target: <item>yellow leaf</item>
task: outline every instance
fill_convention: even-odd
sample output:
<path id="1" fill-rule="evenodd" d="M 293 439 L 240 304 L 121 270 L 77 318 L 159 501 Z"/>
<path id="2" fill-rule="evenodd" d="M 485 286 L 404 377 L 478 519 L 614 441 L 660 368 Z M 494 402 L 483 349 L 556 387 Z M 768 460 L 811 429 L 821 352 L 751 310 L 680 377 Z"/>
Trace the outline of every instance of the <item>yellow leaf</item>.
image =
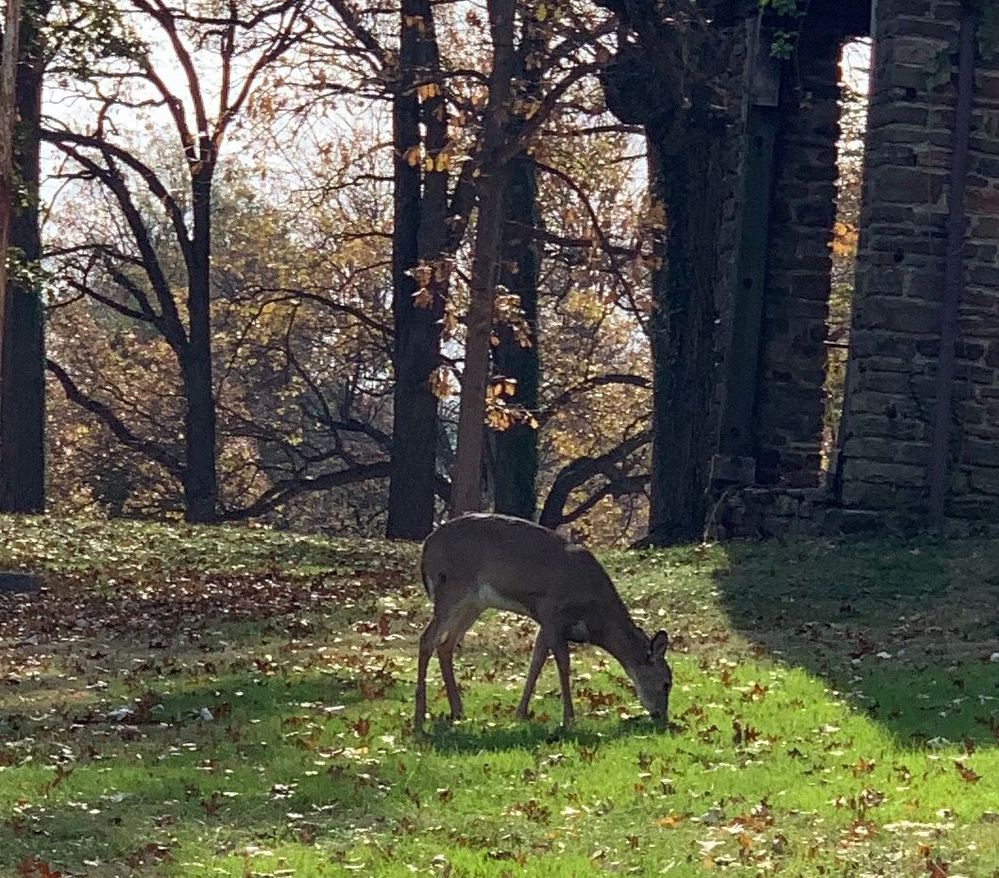
<path id="1" fill-rule="evenodd" d="M 419 85 L 416 90 L 418 98 L 421 102 L 426 100 L 439 94 L 439 88 L 437 84 L 432 82 Z"/>
<path id="2" fill-rule="evenodd" d="M 453 337 L 458 327 L 458 319 L 452 308 L 448 308 L 445 313 L 441 321 L 442 329 L 442 336 L 445 341 Z"/>
<path id="3" fill-rule="evenodd" d="M 446 366 L 439 366 L 431 375 L 429 381 L 429 385 L 432 392 L 438 399 L 442 399 L 450 395 L 451 391 L 450 374 Z"/>
<path id="4" fill-rule="evenodd" d="M 859 238 L 859 234 L 857 229 L 842 222 L 836 222 L 834 226 L 832 246 L 833 253 L 838 256 L 848 256 L 853 255 L 856 251 Z"/>
<path id="5" fill-rule="evenodd" d="M 402 158 L 411 167 L 416 167 L 420 162 L 420 149 L 419 145 L 413 145 L 406 150 Z"/>

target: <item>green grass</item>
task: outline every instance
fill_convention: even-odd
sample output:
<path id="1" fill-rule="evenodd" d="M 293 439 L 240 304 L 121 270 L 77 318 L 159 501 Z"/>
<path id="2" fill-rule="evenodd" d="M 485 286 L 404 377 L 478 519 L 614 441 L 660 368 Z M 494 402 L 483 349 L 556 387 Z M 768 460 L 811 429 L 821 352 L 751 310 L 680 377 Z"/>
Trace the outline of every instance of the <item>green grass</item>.
<path id="1" fill-rule="evenodd" d="M 553 667 L 543 673 L 532 723 L 512 717 L 530 652 L 532 625 L 516 617 L 490 614 L 469 633 L 458 661 L 468 719 L 452 727 L 437 719 L 422 740 L 410 731 L 415 641 L 428 616 L 411 546 L 311 538 L 256 529 L 202 529 L 0 517 L 0 568 L 41 571 L 46 585 L 40 596 L 0 596 L 0 875 L 176 876 L 357 875 L 515 876 L 670 875 L 999 876 L 999 665 L 988 660 L 999 648 L 999 543 L 808 543 L 724 546 L 608 556 L 606 561 L 637 617 L 649 627 L 665 625 L 674 637 L 672 730 L 659 734 L 644 718 L 619 668 L 593 648 L 578 650 L 572 662 L 578 726 L 563 734 Z M 431 711 L 446 712 L 433 665 Z"/>

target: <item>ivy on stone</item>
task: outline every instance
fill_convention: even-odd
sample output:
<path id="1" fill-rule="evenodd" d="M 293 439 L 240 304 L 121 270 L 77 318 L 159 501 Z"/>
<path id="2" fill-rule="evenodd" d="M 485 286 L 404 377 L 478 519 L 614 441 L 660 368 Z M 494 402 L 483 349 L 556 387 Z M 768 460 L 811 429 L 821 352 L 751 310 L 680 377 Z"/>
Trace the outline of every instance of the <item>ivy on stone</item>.
<path id="1" fill-rule="evenodd" d="M 758 7 L 763 13 L 769 12 L 783 25 L 774 29 L 771 39 L 771 55 L 782 60 L 788 60 L 793 56 L 799 32 L 796 21 L 802 16 L 799 10 L 799 0 L 758 0 Z"/>

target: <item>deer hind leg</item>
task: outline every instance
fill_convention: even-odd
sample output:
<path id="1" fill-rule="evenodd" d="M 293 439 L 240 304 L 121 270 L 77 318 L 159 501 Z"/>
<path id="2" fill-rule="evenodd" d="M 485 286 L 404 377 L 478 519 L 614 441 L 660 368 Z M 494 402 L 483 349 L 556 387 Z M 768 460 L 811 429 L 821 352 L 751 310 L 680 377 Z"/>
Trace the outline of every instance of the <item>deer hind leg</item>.
<path id="1" fill-rule="evenodd" d="M 524 720 L 528 719 L 529 704 L 539 676 L 550 651 L 548 639 L 544 629 L 539 629 L 535 640 L 530 664 L 522 696 L 516 712 L 517 718 Z"/>
<path id="2" fill-rule="evenodd" d="M 575 718 L 572 701 L 569 670 L 570 666 L 569 642 L 561 637 L 554 641 L 552 648 L 558 670 L 562 696 L 563 716 L 563 726 L 567 728 L 572 726 Z"/>
<path id="3" fill-rule="evenodd" d="M 458 643 L 480 614 L 481 610 L 476 604 L 466 604 L 459 607 L 444 624 L 439 625 L 440 638 L 437 647 L 437 654 L 446 691 L 452 719 L 456 720 L 462 718 L 463 710 L 460 693 L 454 674 L 453 659 L 454 651 Z"/>

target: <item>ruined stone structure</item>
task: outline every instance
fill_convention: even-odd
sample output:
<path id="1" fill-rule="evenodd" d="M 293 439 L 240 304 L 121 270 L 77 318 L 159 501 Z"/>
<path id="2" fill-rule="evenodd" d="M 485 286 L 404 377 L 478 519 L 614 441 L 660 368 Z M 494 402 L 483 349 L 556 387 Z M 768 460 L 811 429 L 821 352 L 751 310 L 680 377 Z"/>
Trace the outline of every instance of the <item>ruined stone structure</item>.
<path id="1" fill-rule="evenodd" d="M 885 526 L 912 529 L 943 521 L 951 530 L 999 526 L 999 55 L 980 45 L 968 3 L 955 0 L 812 0 L 794 60 L 781 66 L 767 54 L 766 23 L 751 41 L 743 115 L 741 179 L 725 209 L 721 251 L 731 248 L 732 276 L 720 274 L 718 351 L 717 440 L 712 485 L 716 502 L 708 526 L 720 536 L 750 536 Z M 837 460 L 828 474 L 820 468 L 832 241 L 836 196 L 840 50 L 845 40 L 867 35 L 873 37 L 873 70 L 858 262 L 845 403 Z M 948 320 L 948 296 L 956 308 Z"/>

